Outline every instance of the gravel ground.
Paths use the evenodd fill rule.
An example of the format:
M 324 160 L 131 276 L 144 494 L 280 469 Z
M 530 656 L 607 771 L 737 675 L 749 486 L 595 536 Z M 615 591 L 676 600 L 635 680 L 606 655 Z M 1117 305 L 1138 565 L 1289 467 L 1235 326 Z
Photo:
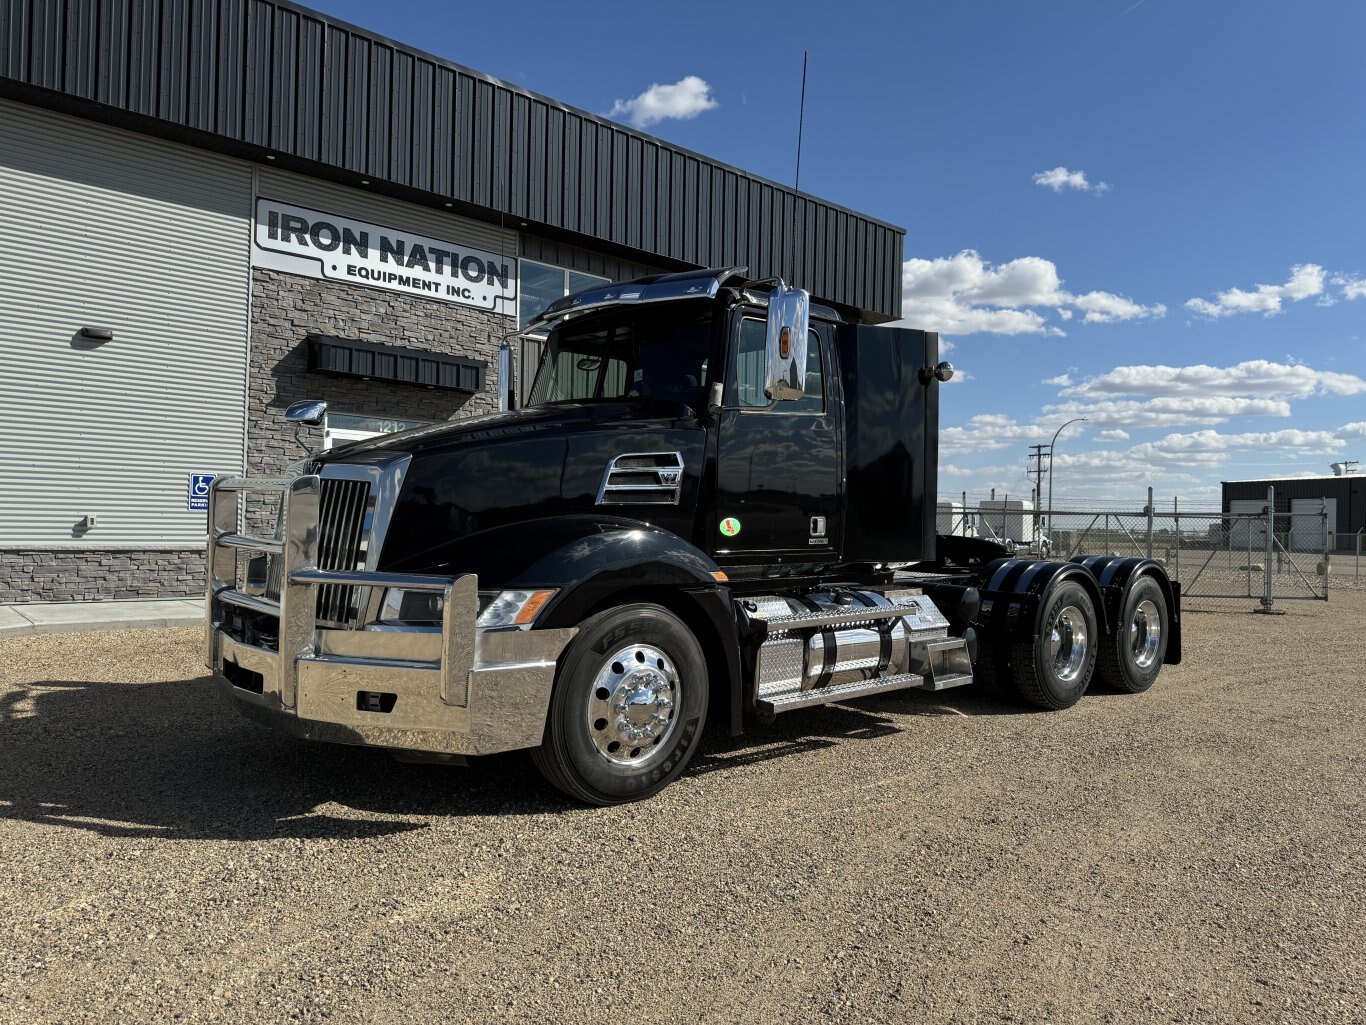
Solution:
M 0 641 L 0 1022 L 224 1021 L 845 1022 L 1366 1022 L 1366 846 L 1363 841 L 1366 592 L 1347 592 L 1276 617 L 1211 613 L 1187 618 L 1187 664 L 1169 669 L 1147 696 L 1092 695 L 1066 714 L 1023 713 L 969 692 L 891 695 L 857 705 L 788 714 L 773 730 L 737 740 L 711 734 L 690 773 L 650 803 L 602 811 L 568 807 L 517 756 L 499 757 L 467 769 L 395 764 L 379 752 L 296 743 L 239 718 L 203 677 L 197 631 L 148 631 Z

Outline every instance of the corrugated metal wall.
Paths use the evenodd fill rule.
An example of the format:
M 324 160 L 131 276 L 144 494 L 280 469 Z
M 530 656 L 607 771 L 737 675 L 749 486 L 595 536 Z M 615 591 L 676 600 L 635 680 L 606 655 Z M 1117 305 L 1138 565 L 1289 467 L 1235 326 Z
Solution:
M 360 189 L 350 188 L 314 178 L 269 167 L 258 169 L 257 194 L 262 197 L 293 203 L 344 217 L 369 221 L 396 230 L 413 232 L 506 256 L 510 265 L 518 256 L 519 238 L 516 232 L 447 212 L 434 210 Z
M 780 274 L 822 298 L 887 319 L 899 317 L 903 230 L 792 190 L 301 8 L 273 0 L 0 0 L 0 78 L 156 120 L 146 127 L 193 132 L 193 141 L 259 157 L 267 151 L 410 189 L 566 233 L 591 248 L 595 240 L 678 265 L 747 265 L 756 276 Z M 82 114 L 108 116 L 92 106 Z
M 8 258 L 0 283 L 0 350 L 5 364 L 0 386 L 0 545 L 77 546 L 203 544 L 205 513 L 186 511 L 187 477 L 189 473 L 242 470 L 249 289 L 248 252 L 252 165 L 0 100 L 0 249 Z M 77 336 L 84 326 L 113 328 L 113 340 L 96 345 Z M 85 514 L 97 515 L 96 528 L 82 534 L 74 525 Z
M 1339 547 L 1347 547 L 1351 538 L 1359 531 L 1366 531 L 1366 475 L 1348 475 L 1339 477 L 1298 478 L 1264 481 L 1235 481 L 1223 483 L 1223 509 L 1232 509 L 1232 503 L 1260 499 L 1264 503 L 1267 487 L 1271 485 L 1275 487 L 1276 510 L 1278 517 L 1285 517 L 1292 512 L 1294 502 L 1324 498 L 1335 499 L 1335 522 L 1336 540 Z M 1354 547 L 1354 539 L 1349 546 Z

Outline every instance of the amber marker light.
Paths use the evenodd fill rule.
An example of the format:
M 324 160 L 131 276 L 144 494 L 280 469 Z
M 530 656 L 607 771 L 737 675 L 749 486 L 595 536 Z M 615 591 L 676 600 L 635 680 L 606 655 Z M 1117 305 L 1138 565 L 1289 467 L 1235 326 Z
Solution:
M 716 582 L 724 582 L 728 581 L 728 577 L 726 573 L 722 571 L 714 571 L 710 574 Z
M 533 622 L 541 608 L 555 592 L 551 590 L 534 591 L 514 620 L 515 625 L 527 625 Z

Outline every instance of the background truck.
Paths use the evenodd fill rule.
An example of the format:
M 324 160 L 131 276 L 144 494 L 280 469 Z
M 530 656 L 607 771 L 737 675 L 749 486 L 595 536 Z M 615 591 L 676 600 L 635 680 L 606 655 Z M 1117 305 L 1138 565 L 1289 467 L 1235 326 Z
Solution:
M 1067 563 L 1028 560 L 980 537 L 935 537 L 938 387 L 953 374 L 931 333 L 854 324 L 780 282 L 747 280 L 743 267 L 659 275 L 592 289 L 555 301 L 532 326 L 550 329 L 526 408 L 374 438 L 311 458 L 297 477 L 215 480 L 209 510 L 208 662 L 245 713 L 307 738 L 384 747 L 407 757 L 445 759 L 527 748 L 550 783 L 580 801 L 605 805 L 650 796 L 682 773 L 711 713 L 737 734 L 790 710 L 902 689 L 941 690 L 978 682 L 1050 710 L 1074 705 L 1092 681 L 1138 693 L 1180 657 L 1179 592 L 1155 561 L 1082 557 Z M 260 492 L 281 496 L 276 530 L 246 531 L 248 510 Z M 292 407 L 291 419 L 316 424 L 323 405 Z

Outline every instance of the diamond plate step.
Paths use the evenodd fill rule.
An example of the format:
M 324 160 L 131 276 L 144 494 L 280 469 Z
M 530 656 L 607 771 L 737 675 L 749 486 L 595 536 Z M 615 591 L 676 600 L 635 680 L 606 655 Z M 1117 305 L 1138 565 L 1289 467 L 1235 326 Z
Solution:
M 923 689 L 930 692 L 936 692 L 971 684 L 974 678 L 971 673 L 959 673 L 936 676 L 926 680 Z
M 800 708 L 835 703 L 860 697 L 894 691 L 925 686 L 925 678 L 913 673 L 870 680 L 863 680 L 832 686 L 772 694 L 756 701 L 757 710 L 762 714 L 771 715 Z

